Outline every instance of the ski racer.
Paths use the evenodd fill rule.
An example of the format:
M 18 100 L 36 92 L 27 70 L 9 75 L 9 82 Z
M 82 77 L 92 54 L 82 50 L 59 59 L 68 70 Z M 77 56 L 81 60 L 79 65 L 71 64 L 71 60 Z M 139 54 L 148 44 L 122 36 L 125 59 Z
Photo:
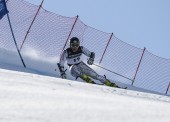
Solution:
M 66 60 L 68 65 L 70 69 L 71 75 L 77 79 L 77 78 L 81 78 L 82 79 L 88 83 L 90 83 L 95 84 L 95 83 L 91 78 L 98 80 L 102 83 L 108 86 L 115 87 L 119 87 L 114 83 L 110 82 L 105 76 L 102 76 L 96 73 L 93 69 L 88 66 L 93 64 L 95 56 L 95 54 L 94 52 L 90 52 L 89 50 L 82 46 L 80 46 L 80 42 L 78 38 L 76 37 L 72 37 L 70 40 L 70 47 L 63 51 L 62 56 L 61 54 L 60 60 L 58 64 L 59 69 L 61 74 L 61 78 L 66 79 L 66 74 L 64 68 L 64 64 Z M 82 60 L 82 54 L 83 54 L 90 58 L 88 59 L 87 63 L 88 65 L 86 65 Z

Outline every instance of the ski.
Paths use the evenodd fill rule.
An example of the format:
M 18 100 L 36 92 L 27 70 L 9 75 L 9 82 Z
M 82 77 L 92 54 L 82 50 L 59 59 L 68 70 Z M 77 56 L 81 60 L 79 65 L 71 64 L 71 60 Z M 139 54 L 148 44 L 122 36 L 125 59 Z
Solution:
M 129 87 L 118 87 L 116 88 L 126 89 Z

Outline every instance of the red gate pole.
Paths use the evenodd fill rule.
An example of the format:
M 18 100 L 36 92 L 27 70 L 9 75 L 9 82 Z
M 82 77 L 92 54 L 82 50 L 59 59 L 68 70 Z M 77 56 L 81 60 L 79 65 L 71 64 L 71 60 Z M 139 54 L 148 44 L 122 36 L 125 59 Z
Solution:
M 61 53 L 62 53 L 70 37 L 76 23 L 79 16 L 77 14 L 77 16 L 74 22 L 69 34 L 67 38 L 63 48 Z
M 26 39 L 33 24 L 37 16 L 39 11 L 40 11 L 40 7 L 41 8 L 44 1 L 45 0 L 42 0 L 42 1 L 34 17 L 28 30 L 23 41 L 21 45 L 20 50 L 20 52 Z
M 145 47 L 144 47 L 141 58 L 140 59 L 136 72 L 132 82 L 132 86 L 136 78 L 140 65 L 144 55 L 144 53 L 146 49 Z
M 112 38 L 113 34 L 112 32 L 111 35 L 107 44 L 101 58 L 99 64 L 100 64 L 103 58 L 107 48 Z
M 170 85 L 170 81 L 165 94 L 167 95 Z

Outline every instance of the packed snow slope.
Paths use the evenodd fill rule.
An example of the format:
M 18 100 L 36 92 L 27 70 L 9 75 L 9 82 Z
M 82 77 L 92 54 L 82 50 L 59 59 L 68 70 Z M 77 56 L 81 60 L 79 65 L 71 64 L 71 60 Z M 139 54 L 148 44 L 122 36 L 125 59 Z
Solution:
M 29 73 L 17 71 L 8 70 L 4 69 L 0 69 L 0 122 L 170 122 L 170 97 L 166 96 L 129 90 L 113 88 L 105 86 L 85 83 L 69 80 Z
M 56 64 L 57 60 L 52 58 L 44 59 L 36 55 L 35 51 L 29 50 L 28 54 L 24 55 L 24 61 L 26 62 L 27 68 L 23 68 L 23 67 L 17 53 L 6 50 L 0 49 L 0 122 L 88 122 L 152 122 L 150 121 L 159 122 L 169 122 L 170 118 L 170 97 L 142 89 L 137 88 L 133 86 L 125 84 L 119 84 L 128 86 L 128 89 L 121 89 L 113 88 L 101 85 L 97 85 L 80 82 L 78 82 L 82 80 L 75 81 L 75 78 L 72 77 L 67 70 L 67 75 L 69 80 L 58 78 L 56 78 L 60 76 L 59 70 L 54 71 Z M 99 72 L 100 74 L 100 70 L 95 68 Z

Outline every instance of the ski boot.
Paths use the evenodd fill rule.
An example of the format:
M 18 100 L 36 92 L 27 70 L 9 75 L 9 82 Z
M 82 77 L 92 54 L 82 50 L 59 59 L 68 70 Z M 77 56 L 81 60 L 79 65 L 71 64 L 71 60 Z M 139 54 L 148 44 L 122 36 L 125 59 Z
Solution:
M 79 77 L 88 83 L 96 84 L 90 77 L 84 74 Z
M 110 82 L 107 78 L 104 84 L 107 86 L 113 87 L 120 88 L 119 86 L 114 83 Z
M 104 84 L 107 86 L 113 87 L 120 88 L 119 86 L 114 83 L 113 83 L 109 80 L 107 79 L 105 75 L 104 74 L 105 79 L 106 79 Z

